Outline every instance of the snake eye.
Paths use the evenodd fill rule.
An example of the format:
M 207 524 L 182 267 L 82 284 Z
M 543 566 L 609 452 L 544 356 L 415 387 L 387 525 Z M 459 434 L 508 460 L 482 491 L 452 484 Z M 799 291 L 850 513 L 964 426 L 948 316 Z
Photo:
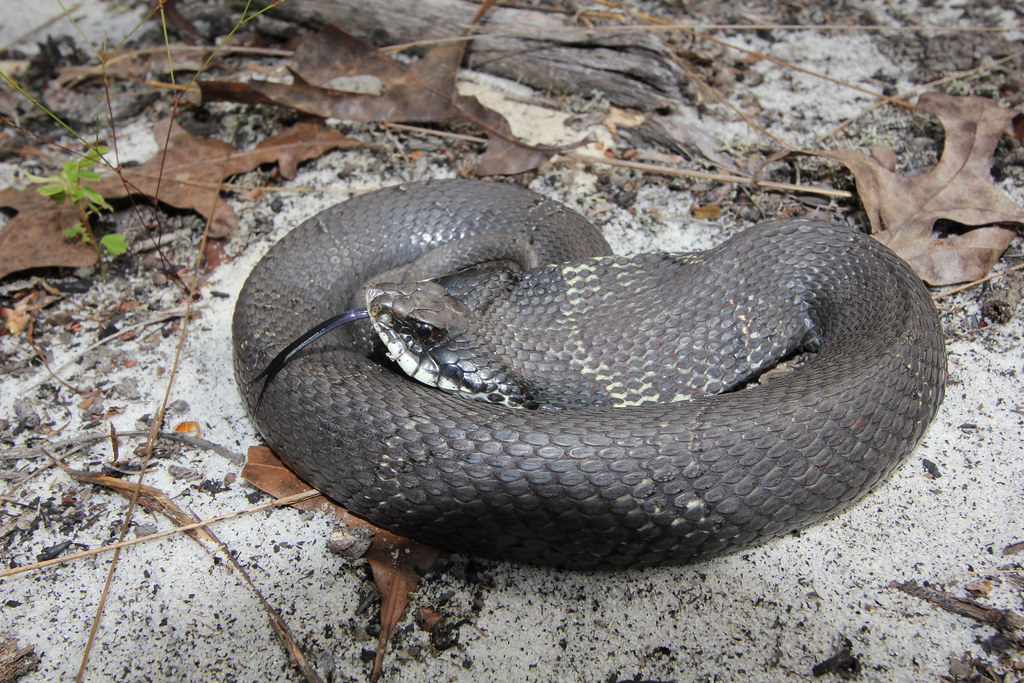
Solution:
M 419 323 L 413 327 L 411 333 L 413 338 L 418 342 L 422 344 L 431 344 L 439 340 L 442 334 L 440 329 L 427 323 Z

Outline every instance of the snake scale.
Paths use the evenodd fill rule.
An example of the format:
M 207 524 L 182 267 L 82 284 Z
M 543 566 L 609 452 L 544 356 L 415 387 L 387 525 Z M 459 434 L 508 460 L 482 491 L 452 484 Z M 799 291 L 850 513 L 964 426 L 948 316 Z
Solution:
M 904 262 L 876 241 L 848 227 L 817 221 L 787 220 L 757 226 L 702 254 L 613 257 L 594 226 L 566 207 L 510 184 L 453 180 L 410 183 L 355 197 L 306 220 L 275 245 L 252 271 L 237 300 L 233 325 L 235 375 L 246 406 L 260 433 L 292 469 L 335 501 L 379 526 L 444 548 L 508 560 L 566 567 L 640 566 L 701 560 L 786 533 L 836 512 L 886 477 L 917 444 L 943 398 L 945 369 L 943 337 L 927 290 Z M 421 384 L 369 357 L 370 325 L 364 321 L 338 331 L 297 354 L 261 392 L 257 374 L 299 333 L 338 312 L 358 305 L 362 283 L 448 241 L 481 234 L 510 234 L 528 241 L 546 264 L 574 263 L 544 268 L 543 293 L 532 300 L 556 319 L 530 353 L 543 371 L 545 342 L 568 351 L 585 374 L 602 353 L 627 366 L 623 374 L 605 382 L 600 370 L 588 375 L 613 396 L 653 390 L 642 382 L 629 389 L 632 336 L 675 339 L 679 366 L 703 365 L 704 388 L 739 390 L 674 402 L 542 410 L 487 404 Z M 559 307 L 604 297 L 617 289 L 641 303 L 588 318 L 583 331 L 558 323 Z M 752 387 L 736 372 L 714 369 L 746 365 L 756 375 L 766 357 L 791 353 L 803 347 L 815 349 L 795 370 Z M 668 381 L 658 394 L 686 394 L 692 381 L 684 374 L 677 392 Z M 579 337 L 592 345 L 580 352 Z

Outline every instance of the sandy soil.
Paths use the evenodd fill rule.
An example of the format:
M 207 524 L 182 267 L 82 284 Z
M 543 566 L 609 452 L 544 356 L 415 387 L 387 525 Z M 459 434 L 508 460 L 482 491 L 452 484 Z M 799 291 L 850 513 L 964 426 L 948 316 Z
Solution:
M 425 579 L 395 637 L 384 680 L 776 681 L 810 679 L 816 667 L 846 649 L 861 681 L 941 680 L 1024 663 L 1019 630 L 1004 633 L 906 594 L 893 583 L 914 582 L 1019 614 L 1024 604 L 1022 556 L 1003 552 L 1024 540 L 1024 482 L 1022 320 L 990 325 L 980 315 L 983 287 L 941 301 L 949 358 L 948 397 L 920 447 L 894 475 L 857 506 L 824 523 L 755 549 L 693 566 L 603 573 L 568 572 L 445 555 Z M 226 247 L 230 259 L 210 274 L 185 335 L 178 374 L 168 387 L 181 320 L 153 322 L 181 306 L 180 292 L 163 278 L 151 253 L 134 255 L 107 278 L 51 278 L 71 293 L 38 316 L 35 333 L 60 377 L 79 388 L 103 388 L 102 400 L 85 403 L 41 368 L 24 336 L 0 336 L 0 474 L 9 479 L 40 470 L 3 500 L 0 547 L 5 568 L 31 564 L 50 549 L 59 556 L 113 542 L 125 511 L 124 499 L 47 466 L 55 454 L 77 469 L 133 471 L 140 465 L 140 436 L 123 436 L 117 455 L 103 435 L 144 431 L 169 390 L 165 430 L 191 420 L 219 450 L 163 441 L 145 481 L 200 518 L 236 511 L 267 499 L 238 476 L 246 447 L 260 443 L 233 387 L 229 324 L 235 297 L 248 271 L 274 241 L 303 219 L 349 195 L 406 180 L 455 175 L 448 140 L 338 123 L 342 131 L 378 146 L 329 154 L 304 165 L 283 192 L 227 196 L 243 223 Z M 218 550 L 175 535 L 125 549 L 113 579 L 85 680 L 299 680 L 251 589 Z M 765 21 L 1018 28 L 1004 34 L 815 31 L 721 32 L 719 37 L 865 88 L 902 92 L 954 71 L 971 69 L 1019 48 L 1024 10 L 1017 3 L 844 3 L 831 13 L 784 3 L 755 17 Z M 335 680 L 364 680 L 375 645 L 376 614 L 367 565 L 327 553 L 327 516 L 274 508 L 217 524 L 213 530 L 284 619 L 316 669 Z M 655 176 L 557 158 L 531 177 L 529 187 L 574 206 L 600 223 L 618 251 L 704 249 L 753 220 L 778 215 L 816 215 L 863 223 L 855 203 Z M 41 662 L 25 681 L 65 680 L 77 672 L 111 562 L 110 552 L 0 579 L 0 630 L 35 648 Z M 875 102 L 861 92 L 708 45 L 697 45 L 714 59 L 744 71 L 729 89 L 729 100 L 757 110 L 760 125 L 802 147 Z M 618 152 L 627 144 L 607 131 L 605 109 L 568 116 L 556 104 L 522 87 L 480 74 L 467 74 L 463 88 L 489 97 L 525 138 L 548 142 L 590 133 Z M 894 146 L 915 172 L 939 149 L 937 123 L 912 113 L 882 109 L 858 120 L 839 144 L 863 148 L 877 141 Z M 720 153 L 739 159 L 768 143 L 723 106 L 699 101 L 680 102 L 673 119 L 717 139 Z M 1022 88 L 1004 69 L 943 84 L 946 91 L 1010 98 Z M 1023 205 L 1021 146 L 1006 141 L 997 154 L 999 187 Z M 454 625 L 455 645 L 440 650 L 411 618 L 420 609 L 436 610 Z M 145 159 L 152 151 L 150 121 L 143 117 L 118 131 L 125 158 Z M 176 217 L 167 253 L 178 267 L 192 261 L 195 219 Z M 808 160 L 796 162 L 812 184 L 853 186 L 839 169 Z M 3 26 L 2 46 L 51 14 L 42 6 Z M 166 519 L 138 509 L 129 537 L 172 527 Z M 22 163 L 10 157 L 0 165 L 0 185 L 21 185 Z M 88 7 L 112 16 L 105 29 L 138 21 L 107 2 Z M 694 220 L 693 204 L 721 204 L 722 219 Z M 237 109 L 213 107 L 219 118 L 259 130 Z M 2 298 L 35 284 L 26 277 L 0 282 Z M 710 20 L 738 22 L 745 12 L 726 3 Z M 641 160 L 663 158 L 665 151 L 638 143 Z M 239 179 L 250 186 L 270 182 L 263 171 Z M 1000 265 L 1020 262 L 1019 239 Z M 587 121 L 586 131 L 568 128 L 571 119 Z

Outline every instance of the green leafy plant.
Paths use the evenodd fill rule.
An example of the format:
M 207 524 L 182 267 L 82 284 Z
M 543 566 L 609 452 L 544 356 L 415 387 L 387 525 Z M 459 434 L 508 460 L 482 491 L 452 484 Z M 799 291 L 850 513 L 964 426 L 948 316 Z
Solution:
M 103 267 L 103 253 L 112 258 L 127 252 L 127 242 L 122 235 L 115 233 L 108 234 L 96 240 L 92 227 L 92 219 L 105 211 L 113 211 L 113 207 L 88 183 L 98 181 L 101 176 L 91 169 L 101 162 L 103 156 L 110 150 L 104 146 L 92 147 L 84 156 L 65 162 L 58 173 L 48 176 L 27 175 L 30 182 L 43 185 L 36 191 L 58 203 L 70 202 L 78 214 L 78 222 L 63 231 L 66 237 L 80 237 L 84 243 L 92 246 L 96 250 L 98 264 Z

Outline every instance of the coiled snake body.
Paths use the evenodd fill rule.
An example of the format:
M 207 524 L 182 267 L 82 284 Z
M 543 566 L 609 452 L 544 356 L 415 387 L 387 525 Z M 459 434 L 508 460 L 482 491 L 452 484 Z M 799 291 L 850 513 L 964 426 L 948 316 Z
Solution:
M 576 336 L 591 343 L 579 347 L 563 319 L 526 352 L 543 371 L 545 341 L 576 364 L 587 379 L 614 397 L 659 392 L 659 400 L 679 398 L 695 388 L 730 389 L 761 369 L 766 359 L 810 346 L 818 350 L 798 369 L 757 386 L 687 401 L 533 411 L 478 402 L 417 383 L 368 357 L 366 324 L 322 340 L 299 354 L 268 384 L 259 405 L 260 384 L 252 380 L 297 334 L 343 309 L 366 305 L 355 298 L 363 283 L 447 241 L 477 234 L 512 234 L 530 242 L 545 264 L 607 254 L 607 245 L 587 221 L 562 206 L 516 186 L 475 181 L 430 181 L 393 187 L 345 202 L 308 219 L 275 245 L 253 271 L 240 294 L 233 323 L 235 371 L 244 401 L 260 433 L 294 471 L 347 509 L 397 533 L 455 550 L 518 561 L 570 567 L 635 566 L 698 560 L 768 539 L 820 519 L 856 499 L 892 470 L 916 446 L 943 397 L 945 348 L 928 291 L 904 262 L 875 241 L 849 228 L 814 221 L 779 221 L 750 229 L 708 253 L 682 257 L 602 258 L 544 270 L 543 292 L 529 301 L 550 314 L 618 289 L 651 306 L 622 315 L 592 315 Z M 700 383 L 685 374 L 653 388 L 647 380 L 630 384 L 631 337 L 653 339 L 656 357 L 666 339 L 680 367 L 702 366 Z M 628 366 L 609 380 L 599 353 Z

